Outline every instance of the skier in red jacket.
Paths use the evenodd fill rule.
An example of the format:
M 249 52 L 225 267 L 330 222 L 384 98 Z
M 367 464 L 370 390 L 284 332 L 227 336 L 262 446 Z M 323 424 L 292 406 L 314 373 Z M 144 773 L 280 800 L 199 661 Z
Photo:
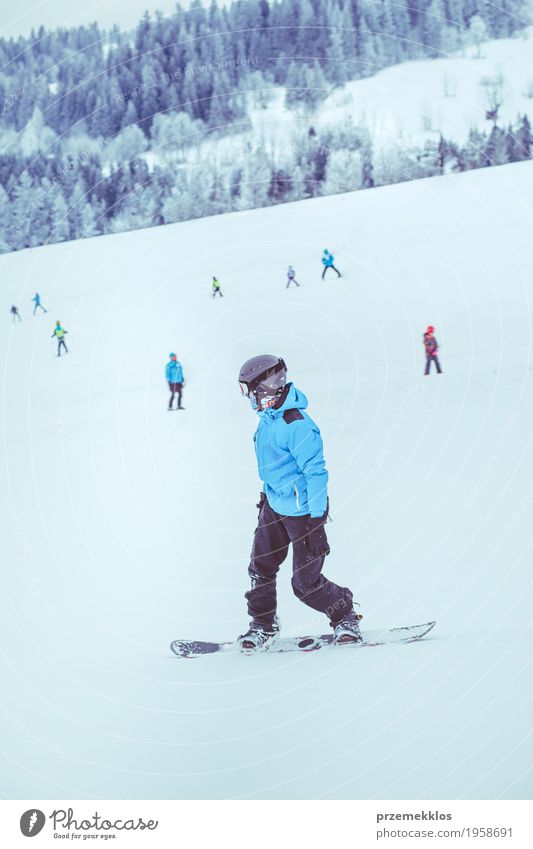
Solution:
M 429 325 L 423 337 L 423 343 L 425 347 L 426 361 L 425 376 L 429 375 L 430 371 L 431 363 L 434 362 L 438 373 L 441 375 L 442 371 L 437 354 L 438 352 L 438 344 L 434 334 L 434 326 Z

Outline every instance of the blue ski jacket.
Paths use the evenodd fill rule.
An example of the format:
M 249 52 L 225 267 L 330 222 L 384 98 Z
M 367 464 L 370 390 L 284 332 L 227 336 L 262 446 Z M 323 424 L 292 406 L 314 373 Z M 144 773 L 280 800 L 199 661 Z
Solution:
M 31 300 L 37 305 L 39 305 L 41 301 L 40 296 L 37 292 L 34 297 Z
M 167 381 L 173 383 L 183 383 L 183 370 L 181 365 L 178 361 L 170 360 L 166 366 L 166 370 L 165 372 Z
M 327 252 L 324 252 L 324 254 L 322 258 L 322 262 L 326 267 L 330 267 L 333 265 L 334 261 L 334 257 L 331 253 Z
M 272 509 L 281 515 L 290 516 L 310 515 L 315 518 L 322 517 L 327 508 L 327 491 L 328 475 L 325 465 L 322 440 L 319 429 L 305 411 L 308 404 L 306 396 L 292 384 L 288 384 L 289 390 L 286 399 L 279 409 L 272 408 L 257 412 L 260 420 L 254 438 L 259 474 L 264 484 L 263 489 Z

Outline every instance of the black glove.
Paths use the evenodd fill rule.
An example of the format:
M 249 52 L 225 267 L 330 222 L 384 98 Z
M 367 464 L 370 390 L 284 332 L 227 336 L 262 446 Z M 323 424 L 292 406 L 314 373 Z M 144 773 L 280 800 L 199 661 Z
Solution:
M 262 491 L 261 491 L 259 499 L 259 501 L 256 505 L 260 513 L 266 501 L 266 494 Z

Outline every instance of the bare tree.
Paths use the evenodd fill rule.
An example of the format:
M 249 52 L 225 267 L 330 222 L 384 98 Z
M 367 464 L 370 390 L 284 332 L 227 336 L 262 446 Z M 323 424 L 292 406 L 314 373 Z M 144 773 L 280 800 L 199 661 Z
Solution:
M 483 88 L 485 93 L 486 115 L 486 119 L 492 121 L 495 126 L 499 116 L 499 111 L 502 105 L 504 99 L 505 81 L 503 74 L 500 72 L 493 77 L 481 77 L 480 84 Z

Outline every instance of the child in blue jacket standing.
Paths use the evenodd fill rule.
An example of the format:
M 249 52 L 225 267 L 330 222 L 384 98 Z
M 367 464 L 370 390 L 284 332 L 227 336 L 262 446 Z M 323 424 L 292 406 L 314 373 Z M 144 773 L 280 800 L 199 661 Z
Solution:
M 181 363 L 177 360 L 177 356 L 174 352 L 169 354 L 170 359 L 166 366 L 165 374 L 171 393 L 168 407 L 169 411 L 173 409 L 173 403 L 175 395 L 177 395 L 177 409 L 180 410 L 184 409 L 181 404 L 182 392 L 184 381 L 183 371 Z
M 335 643 L 358 642 L 362 639 L 357 622 L 362 617 L 354 611 L 352 591 L 328 580 L 322 573 L 325 557 L 331 552 L 324 527 L 328 517 L 327 473 L 319 428 L 305 411 L 308 403 L 305 395 L 291 383 L 286 382 L 287 371 L 283 359 L 269 355 L 259 355 L 245 362 L 239 373 L 239 383 L 242 394 L 248 398 L 260 419 L 254 438 L 259 473 L 264 485 L 260 496 L 258 525 L 255 533 L 249 569 L 251 588 L 246 594 L 251 621 L 249 631 L 238 638 L 243 651 L 267 650 L 279 633 L 279 623 L 276 613 L 276 577 L 292 543 L 293 565 L 292 585 L 295 595 L 308 606 L 327 615 L 334 630 Z

